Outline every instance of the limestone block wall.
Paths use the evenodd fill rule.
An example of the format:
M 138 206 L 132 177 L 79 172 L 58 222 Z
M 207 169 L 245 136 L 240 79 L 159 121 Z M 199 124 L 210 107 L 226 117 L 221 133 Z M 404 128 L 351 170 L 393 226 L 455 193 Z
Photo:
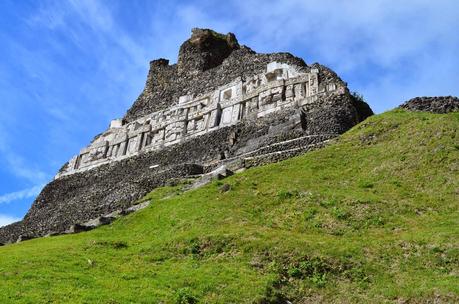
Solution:
M 122 120 L 118 119 L 112 121 L 109 129 L 93 141 L 89 146 L 82 149 L 79 154 L 72 158 L 64 168 L 57 174 L 56 178 L 90 169 L 110 162 L 117 161 L 143 153 L 161 149 L 224 127 L 236 124 L 242 120 L 255 120 L 272 113 L 289 108 L 300 108 L 318 101 L 320 95 L 329 94 L 343 94 L 346 89 L 342 82 L 327 82 L 325 86 L 319 84 L 319 70 L 315 68 L 306 73 L 298 66 L 276 62 L 272 62 L 267 65 L 265 72 L 245 78 L 239 77 L 214 91 L 197 96 L 186 95 L 180 97 L 175 105 L 167 109 L 149 114 L 127 124 L 123 124 Z

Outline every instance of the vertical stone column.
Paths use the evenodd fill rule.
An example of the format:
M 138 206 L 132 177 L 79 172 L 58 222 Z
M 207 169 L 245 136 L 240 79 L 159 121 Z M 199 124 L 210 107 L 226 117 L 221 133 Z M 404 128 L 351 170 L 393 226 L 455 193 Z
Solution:
M 211 129 L 219 126 L 221 118 L 222 112 L 222 110 L 220 104 L 217 104 L 217 105 L 214 111 L 213 109 L 210 114 L 209 119 L 208 129 Z
M 189 117 L 190 108 L 185 108 L 181 118 L 183 119 L 182 125 L 182 129 L 181 136 L 183 138 L 187 136 L 187 132 L 189 120 L 188 121 Z M 197 110 L 199 111 L 200 106 L 199 105 Z
M 81 155 L 78 155 L 75 160 L 75 162 L 73 168 L 75 170 L 79 168 L 81 160 Z
M 294 85 L 294 92 L 295 100 L 301 100 L 307 97 L 305 94 L 305 88 L 303 83 L 298 83 Z
M 310 74 L 309 75 L 309 96 L 313 96 L 317 94 L 318 94 L 318 86 L 319 82 L 318 77 L 318 70 L 316 69 L 312 69 Z
M 240 109 L 241 105 L 242 104 L 238 103 L 233 106 L 231 118 L 231 123 L 236 123 L 240 118 Z
M 110 145 L 106 154 L 106 157 L 111 157 L 114 146 L 112 145 Z
M 137 139 L 135 151 L 136 152 L 140 151 L 142 149 L 142 145 L 144 136 L 144 133 L 143 132 L 139 133 L 136 137 Z
M 117 154 L 117 156 L 124 156 L 127 152 L 127 148 L 129 140 L 129 139 L 124 140 L 126 141 L 121 142 L 121 144 Z
M 293 101 L 294 97 L 294 86 L 292 85 L 287 85 L 285 90 L 285 94 L 286 102 Z

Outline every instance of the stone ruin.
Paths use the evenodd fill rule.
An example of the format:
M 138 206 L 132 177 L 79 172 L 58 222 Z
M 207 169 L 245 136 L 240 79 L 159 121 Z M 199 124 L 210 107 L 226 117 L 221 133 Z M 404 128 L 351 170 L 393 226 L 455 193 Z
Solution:
M 459 98 L 452 96 L 443 96 L 429 97 L 423 96 L 425 97 L 416 97 L 411 99 L 407 101 L 398 108 L 401 108 L 410 111 L 420 111 L 433 113 L 438 114 L 444 114 L 452 112 L 459 112 Z
M 246 78 L 239 77 L 227 84 L 219 87 L 215 90 L 197 96 L 189 95 L 180 96 L 178 103 L 167 109 L 151 113 L 126 124 L 121 118 L 112 121 L 108 130 L 97 137 L 89 146 L 82 149 L 79 154 L 72 158 L 64 168 L 57 174 L 56 178 L 90 169 L 111 162 L 131 157 L 138 154 L 162 149 L 167 146 L 174 145 L 215 130 L 239 123 L 242 120 L 256 120 L 267 115 L 288 109 L 300 109 L 305 106 L 315 104 L 322 95 L 343 95 L 347 89 L 342 83 L 331 81 L 319 88 L 319 69 L 310 69 L 307 73 L 297 66 L 276 62 L 271 62 L 267 64 L 265 72 Z
M 73 231 L 86 227 L 82 223 L 104 222 L 108 215 L 131 210 L 141 197 L 156 187 L 164 185 L 169 181 L 189 177 L 198 178 L 197 185 L 214 175 L 233 171 L 288 158 L 322 146 L 331 139 L 346 131 L 373 113 L 367 104 L 349 92 L 346 84 L 331 70 L 319 64 L 308 65 L 301 59 L 286 53 L 259 54 L 245 46 L 240 46 L 234 34 L 223 35 L 207 29 L 194 29 L 191 37 L 181 45 L 177 64 L 170 65 L 167 59 L 152 60 L 145 88 L 123 119 L 113 120 L 108 128 L 60 169 L 54 180 L 45 186 L 22 221 L 0 228 L 0 243 L 9 243 L 21 240 Z

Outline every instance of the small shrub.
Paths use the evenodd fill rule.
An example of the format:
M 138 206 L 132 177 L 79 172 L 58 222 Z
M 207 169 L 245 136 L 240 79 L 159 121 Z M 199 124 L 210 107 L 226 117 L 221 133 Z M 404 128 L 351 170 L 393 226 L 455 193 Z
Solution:
M 316 273 L 312 276 L 311 281 L 316 287 L 317 287 L 321 288 L 325 286 L 327 282 L 326 275 L 326 273 Z
M 128 244 L 126 242 L 122 241 L 115 241 L 111 243 L 112 248 L 116 249 L 120 249 L 127 248 L 128 246 Z
M 293 267 L 288 270 L 288 274 L 290 277 L 297 278 L 301 278 L 302 276 L 302 274 L 301 269 L 300 269 L 297 267 Z
M 89 246 L 86 246 L 85 249 L 88 249 L 96 247 L 110 248 L 117 249 L 124 249 L 128 247 L 128 246 L 127 242 L 123 241 L 92 241 Z
M 199 239 L 195 238 L 194 238 L 190 240 L 188 245 L 187 245 L 183 248 L 182 253 L 188 255 L 188 254 L 195 255 L 199 255 L 201 251 L 201 243 Z
M 207 237 L 193 238 L 179 245 L 180 249 L 179 252 L 185 255 L 191 255 L 195 258 L 202 258 L 207 256 L 216 255 L 234 250 L 235 246 L 234 240 L 230 237 L 218 236 L 209 236 Z
M 402 185 L 402 183 L 398 180 L 393 180 L 391 183 L 397 187 L 401 187 Z
M 328 200 L 324 200 L 320 202 L 320 206 L 325 207 L 325 208 L 335 206 L 337 204 L 337 200 L 335 199 L 326 199 Z
M 358 183 L 358 187 L 366 189 L 369 189 L 374 187 L 374 183 L 371 182 L 366 180 L 360 180 Z
M 333 215 L 336 219 L 343 220 L 347 219 L 349 216 L 349 215 L 346 211 L 342 209 L 337 207 L 333 207 L 332 212 Z
M 284 190 L 280 190 L 277 194 L 277 197 L 281 200 L 286 200 L 292 198 L 294 196 L 292 192 Z
M 314 219 L 314 218 L 318 211 L 314 208 L 311 208 L 307 210 L 304 213 L 304 219 L 307 221 Z
M 262 297 L 254 301 L 255 304 L 270 304 L 285 303 L 289 303 L 288 299 L 283 295 L 281 291 L 283 283 L 282 279 L 278 276 L 275 277 L 268 281 L 264 294 Z
M 313 227 L 319 229 L 323 227 L 323 223 L 319 221 L 315 221 L 313 225 Z
M 374 226 L 379 227 L 384 225 L 385 224 L 385 220 L 380 216 L 378 215 L 377 215 L 369 217 L 365 222 L 365 225 L 368 226 Z
M 364 285 L 370 282 L 370 278 L 367 273 L 363 268 L 361 265 L 355 265 L 349 269 L 345 271 L 345 276 L 349 279 L 354 282 L 357 282 Z
M 198 303 L 198 299 L 192 292 L 190 288 L 181 288 L 176 291 L 175 296 L 174 302 L 177 304 L 193 304 Z
M 354 91 L 350 93 L 352 94 L 352 96 L 356 99 L 361 102 L 366 102 L 364 96 L 361 94 L 355 91 Z

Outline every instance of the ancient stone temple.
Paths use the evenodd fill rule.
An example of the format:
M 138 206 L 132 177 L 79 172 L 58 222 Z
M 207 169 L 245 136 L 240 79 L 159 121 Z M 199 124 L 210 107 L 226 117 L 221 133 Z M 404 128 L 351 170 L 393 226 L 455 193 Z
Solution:
M 181 45 L 177 64 L 170 65 L 167 59 L 152 60 L 145 88 L 124 118 L 111 121 L 109 127 L 63 166 L 54 179 L 44 188 L 23 220 L 0 229 L 0 243 L 64 232 L 74 225 L 123 208 L 128 208 L 148 192 L 172 179 L 194 176 L 205 176 L 222 167 L 235 170 L 280 160 L 323 146 L 328 140 L 338 136 L 373 113 L 367 104 L 350 94 L 346 84 L 331 70 L 319 64 L 308 65 L 301 59 L 287 53 L 259 54 L 244 46 L 240 46 L 234 34 L 223 35 L 207 29 L 194 29 L 191 37 Z
M 300 109 L 305 106 L 315 104 L 321 96 L 330 95 L 343 95 L 346 91 L 346 87 L 340 82 L 330 81 L 325 85 L 321 85 L 319 91 L 319 69 L 311 69 L 307 71 L 302 71 L 301 67 L 273 61 L 267 64 L 264 72 L 245 78 L 239 77 L 215 90 L 201 94 L 197 96 L 189 95 L 180 96 L 177 102 L 169 108 L 146 115 L 128 123 L 124 123 L 122 119 L 112 120 L 109 129 L 96 138 L 89 146 L 84 148 L 59 172 L 58 177 L 83 171 L 111 162 L 131 157 L 138 154 L 162 149 L 166 146 L 173 145 L 216 130 L 240 123 L 243 120 L 253 120 L 288 109 Z

